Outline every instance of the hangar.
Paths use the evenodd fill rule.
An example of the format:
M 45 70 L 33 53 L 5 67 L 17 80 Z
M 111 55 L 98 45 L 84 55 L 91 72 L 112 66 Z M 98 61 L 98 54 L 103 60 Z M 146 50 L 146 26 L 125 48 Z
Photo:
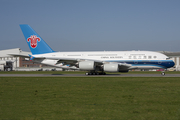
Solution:
M 49 67 L 46 65 L 38 64 L 28 60 L 30 59 L 25 57 L 12 56 L 13 54 L 27 56 L 30 54 L 31 56 L 31 52 L 22 51 L 20 48 L 13 48 L 15 49 L 0 50 L 0 71 L 9 71 L 16 70 L 20 69 L 27 70 L 27 68 L 41 69 L 39 68 L 44 67 Z
M 15 49 L 0 50 L 0 71 L 4 71 L 19 70 L 19 69 L 24 70 L 37 70 L 43 67 L 52 69 L 52 67 L 47 65 L 44 65 L 32 62 L 33 61 L 29 61 L 29 58 L 25 57 L 27 56 L 31 55 L 31 52 L 22 51 L 20 48 L 13 48 Z M 171 68 L 177 71 L 180 71 L 180 52 L 166 52 L 162 51 L 160 52 L 170 57 L 175 63 L 175 64 L 174 68 Z M 14 54 L 18 55 L 23 55 L 24 57 L 12 56 Z M 58 69 L 61 70 L 63 69 Z
M 1 50 L 0 53 L 0 70 L 5 71 L 13 70 L 14 68 L 19 67 L 19 61 L 18 63 L 19 59 L 18 57 L 13 57 L 7 54 L 12 53 L 20 54 L 19 53 L 21 50 L 18 48 L 14 48 L 16 49 Z

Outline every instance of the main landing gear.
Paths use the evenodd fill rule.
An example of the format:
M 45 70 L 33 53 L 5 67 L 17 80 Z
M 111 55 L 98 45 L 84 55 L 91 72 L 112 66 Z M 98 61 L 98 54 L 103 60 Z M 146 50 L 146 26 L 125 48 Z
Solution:
M 104 72 L 99 72 L 101 73 L 97 72 L 87 72 L 89 73 L 85 73 L 85 75 L 106 75 L 106 73 Z

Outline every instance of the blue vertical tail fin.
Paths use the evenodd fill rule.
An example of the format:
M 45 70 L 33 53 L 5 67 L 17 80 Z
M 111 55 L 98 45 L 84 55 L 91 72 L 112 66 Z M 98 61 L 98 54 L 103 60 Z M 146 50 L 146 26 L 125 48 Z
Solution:
M 33 55 L 34 54 L 39 54 L 50 53 L 54 52 L 42 38 L 28 25 L 26 24 L 21 24 L 20 27 L 23 33 L 27 43 Z

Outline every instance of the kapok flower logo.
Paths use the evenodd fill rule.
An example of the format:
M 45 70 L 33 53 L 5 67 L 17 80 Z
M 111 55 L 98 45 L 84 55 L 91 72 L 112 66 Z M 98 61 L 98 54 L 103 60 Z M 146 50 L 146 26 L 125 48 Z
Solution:
M 37 47 L 37 43 L 39 42 L 40 42 L 41 39 L 35 35 L 30 35 L 32 36 L 28 38 L 27 41 L 28 42 L 30 42 L 30 45 L 32 48 L 36 48 Z M 37 41 L 38 41 L 38 42 L 37 42 Z

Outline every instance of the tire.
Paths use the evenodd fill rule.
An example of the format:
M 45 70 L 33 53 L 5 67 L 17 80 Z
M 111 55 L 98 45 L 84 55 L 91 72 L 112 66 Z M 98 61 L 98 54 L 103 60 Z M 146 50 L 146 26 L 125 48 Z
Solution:
M 164 76 L 165 74 L 165 72 L 162 72 L 161 75 Z

